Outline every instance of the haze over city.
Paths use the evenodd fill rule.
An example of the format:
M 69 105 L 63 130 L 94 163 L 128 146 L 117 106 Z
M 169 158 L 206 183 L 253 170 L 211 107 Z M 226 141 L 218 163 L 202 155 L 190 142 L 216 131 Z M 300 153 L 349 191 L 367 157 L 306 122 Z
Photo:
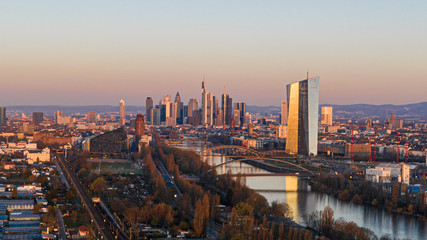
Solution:
M 44 105 L 48 104 L 77 105 L 115 104 L 123 97 L 129 105 L 143 105 L 146 96 L 152 96 L 156 101 L 166 94 L 180 92 L 184 100 L 200 96 L 200 83 L 206 75 L 206 87 L 216 95 L 222 94 L 224 88 L 237 99 L 252 105 L 279 105 L 285 98 L 285 84 L 304 79 L 308 68 L 311 76 L 320 76 L 321 85 L 319 98 L 321 104 L 347 104 L 360 103 L 383 104 L 404 104 L 425 101 L 427 50 L 427 3 L 423 1 L 306 1 L 291 2 L 281 1 L 254 2 L 250 1 L 158 1 L 152 2 L 130 1 L 77 1 L 67 2 L 45 1 L 0 1 L 1 52 L 0 77 L 3 91 L 0 99 L 3 105 Z

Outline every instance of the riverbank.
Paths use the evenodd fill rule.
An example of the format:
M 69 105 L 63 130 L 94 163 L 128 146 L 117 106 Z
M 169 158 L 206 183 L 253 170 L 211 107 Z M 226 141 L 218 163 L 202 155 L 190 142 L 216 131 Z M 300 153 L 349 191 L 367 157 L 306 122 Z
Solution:
M 350 180 L 338 175 L 322 175 L 311 178 L 310 182 L 313 191 L 321 192 L 337 198 L 343 201 L 352 202 L 356 204 L 363 205 L 376 208 L 390 212 L 418 218 L 423 221 L 427 220 L 424 194 L 420 193 L 416 196 L 411 195 L 406 191 L 402 191 L 405 186 L 407 190 L 407 185 L 401 184 L 396 182 L 388 185 L 382 185 L 376 184 L 363 180 Z

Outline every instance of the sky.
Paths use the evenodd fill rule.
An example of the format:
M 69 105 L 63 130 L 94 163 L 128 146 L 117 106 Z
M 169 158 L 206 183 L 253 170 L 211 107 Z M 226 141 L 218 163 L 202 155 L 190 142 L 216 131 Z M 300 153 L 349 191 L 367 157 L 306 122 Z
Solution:
M 362 0 L 330 1 L 253 1 L 249 0 L 219 1 L 49 1 L 2 0 L 0 6 L 0 105 L 89 105 L 118 104 L 123 97 L 127 105 L 145 105 L 145 97 L 152 96 L 156 102 L 169 93 L 174 97 L 178 90 L 184 101 L 201 96 L 201 81 L 205 78 L 207 91 L 219 96 L 225 90 L 237 102 L 245 102 L 249 105 L 279 105 L 286 97 L 286 84 L 305 79 L 309 70 L 309 76 L 320 76 L 320 104 L 352 104 L 359 103 L 382 104 L 403 104 L 427 101 L 427 1 Z

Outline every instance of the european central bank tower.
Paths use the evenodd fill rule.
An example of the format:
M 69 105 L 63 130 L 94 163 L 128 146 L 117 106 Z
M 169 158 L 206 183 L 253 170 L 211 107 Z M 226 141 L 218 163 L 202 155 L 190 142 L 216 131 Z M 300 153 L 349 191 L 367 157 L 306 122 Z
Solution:
M 288 129 L 286 145 L 286 151 L 291 154 L 296 154 L 308 156 L 313 155 L 317 155 L 318 133 L 318 119 L 319 97 L 319 77 L 310 78 L 287 85 L 288 119 Z

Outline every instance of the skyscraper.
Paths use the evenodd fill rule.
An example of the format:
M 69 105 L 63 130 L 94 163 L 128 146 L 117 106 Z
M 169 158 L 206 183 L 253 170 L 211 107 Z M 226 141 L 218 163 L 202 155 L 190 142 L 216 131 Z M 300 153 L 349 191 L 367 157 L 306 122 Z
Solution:
M 55 124 L 59 124 L 58 123 L 59 118 L 62 116 L 62 111 L 55 111 L 54 116 L 54 120 Z
M 42 122 L 43 122 L 43 112 L 33 112 L 32 119 L 34 124 L 38 124 Z
M 323 125 L 326 125 L 331 126 L 332 124 L 332 117 L 333 109 L 332 107 L 328 107 L 324 106 L 326 107 L 321 107 L 321 122 L 319 122 Z
M 188 105 L 188 117 L 192 117 L 194 112 L 194 111 L 198 109 L 198 104 L 197 99 L 196 99 L 193 98 L 189 100 Z
M 205 87 L 205 81 L 203 81 L 202 84 L 202 110 L 201 108 L 202 117 L 201 122 L 202 120 L 202 124 L 207 124 L 207 106 L 207 93 Z
M 179 92 L 178 91 L 175 98 L 176 108 L 176 123 L 179 124 L 183 124 L 184 119 L 184 115 L 183 111 L 184 109 L 184 105 L 181 99 Z
M 125 124 L 126 114 L 126 109 L 125 102 L 122 98 L 120 101 L 119 117 L 120 115 L 120 125 L 124 125 Z
M 160 109 L 156 108 L 152 108 L 150 112 L 151 119 L 150 120 L 151 124 L 154 125 L 160 125 L 161 121 L 160 113 Z
M 232 98 L 228 97 L 230 96 L 224 92 L 224 93 L 222 96 L 222 104 L 223 116 L 224 118 L 223 123 L 226 125 L 231 125 L 231 123 L 233 116 L 233 111 L 232 106 L 233 106 L 232 102 Z
M 288 110 L 287 101 L 282 101 L 281 104 L 281 125 L 287 125 L 288 119 Z
M 214 100 L 212 92 L 207 94 L 206 103 L 206 112 L 207 110 L 206 116 L 206 120 L 204 124 L 211 125 L 213 125 L 213 121 L 214 111 L 213 113 L 214 107 Z
M 244 123 L 244 119 L 246 112 L 246 103 L 242 103 L 244 102 L 240 103 L 235 103 L 233 104 L 234 112 L 234 116 L 238 115 L 237 114 L 236 110 L 237 110 L 239 111 L 238 116 L 239 114 L 239 119 L 234 118 L 235 124 L 238 125 L 243 125 Z
M 0 124 L 5 124 L 6 122 L 6 107 L 2 106 L 1 108 L 0 106 Z
M 318 127 L 319 88 L 319 77 L 307 79 L 287 85 L 288 118 L 288 129 L 286 146 L 286 150 L 291 154 L 310 155 L 317 155 Z
M 149 120 L 150 124 L 154 124 L 151 121 L 151 110 L 153 107 L 153 99 L 151 97 L 147 97 L 146 102 L 146 117 L 148 122 Z
M 143 115 L 138 113 L 135 122 L 135 135 L 141 137 L 139 136 L 145 135 L 145 120 Z

